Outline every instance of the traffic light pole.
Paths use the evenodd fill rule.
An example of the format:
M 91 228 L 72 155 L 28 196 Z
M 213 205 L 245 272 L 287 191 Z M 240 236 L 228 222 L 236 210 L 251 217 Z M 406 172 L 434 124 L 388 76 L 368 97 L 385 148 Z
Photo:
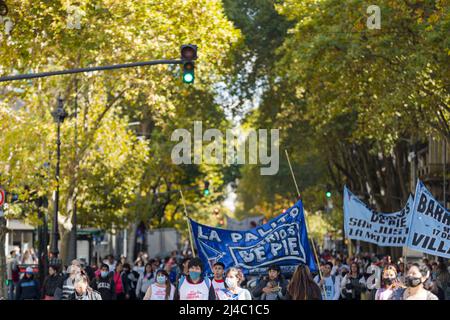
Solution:
M 47 72 L 38 73 L 22 74 L 10 76 L 0 77 L 0 82 L 12 81 L 48 77 L 52 76 L 72 74 L 99 71 L 129 68 L 144 66 L 156 65 L 169 64 L 182 64 L 186 61 L 180 60 L 151 60 L 153 61 L 135 62 L 136 63 L 121 64 L 102 66 L 91 67 L 85 68 L 80 68 L 64 70 Z

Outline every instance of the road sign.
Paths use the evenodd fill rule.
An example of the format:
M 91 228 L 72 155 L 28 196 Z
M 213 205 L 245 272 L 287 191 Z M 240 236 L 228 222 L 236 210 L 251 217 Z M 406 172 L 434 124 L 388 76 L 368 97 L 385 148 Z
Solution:
M 0 188 L 0 206 L 2 206 L 4 204 L 5 200 L 5 192 L 4 190 Z

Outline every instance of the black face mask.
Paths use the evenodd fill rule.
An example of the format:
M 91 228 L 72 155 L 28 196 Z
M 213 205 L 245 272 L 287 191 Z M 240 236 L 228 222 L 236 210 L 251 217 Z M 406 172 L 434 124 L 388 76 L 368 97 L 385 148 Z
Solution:
M 412 277 L 408 276 L 406 277 L 405 278 L 405 284 L 409 287 L 416 287 L 422 283 L 421 278 L 416 277 Z
M 393 279 L 389 278 L 384 278 L 382 279 L 384 286 L 389 286 L 393 284 Z

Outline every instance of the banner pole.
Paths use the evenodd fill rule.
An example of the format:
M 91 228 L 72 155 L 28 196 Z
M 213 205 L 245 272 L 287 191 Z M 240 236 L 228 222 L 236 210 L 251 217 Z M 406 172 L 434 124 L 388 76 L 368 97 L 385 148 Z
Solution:
M 190 241 L 191 248 L 193 257 L 196 258 L 195 253 L 193 245 L 193 238 L 190 221 L 189 220 L 186 206 L 184 197 L 181 189 L 180 188 L 180 193 L 182 201 L 184 207 L 184 211 L 188 226 Z
M 287 150 L 285 149 L 286 158 L 287 158 L 291 174 L 297 191 L 298 196 L 300 199 L 300 193 L 296 179 L 292 168 Z M 322 273 L 320 269 L 320 261 L 318 257 L 314 241 L 313 240 L 311 236 L 311 243 L 313 248 L 313 252 L 316 260 L 320 279 L 323 279 Z M 308 239 L 310 236 L 307 215 L 306 211 L 304 209 L 305 220 L 305 224 L 307 231 L 308 235 Z M 325 297 L 326 297 L 326 292 L 324 286 L 323 289 Z

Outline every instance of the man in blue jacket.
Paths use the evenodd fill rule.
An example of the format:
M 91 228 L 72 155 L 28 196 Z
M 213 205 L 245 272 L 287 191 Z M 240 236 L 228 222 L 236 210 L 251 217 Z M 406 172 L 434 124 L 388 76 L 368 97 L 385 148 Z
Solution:
M 34 279 L 33 269 L 31 267 L 27 267 L 25 273 L 24 277 L 20 280 L 17 286 L 16 295 L 16 300 L 39 300 L 40 296 L 40 286 L 38 280 Z

